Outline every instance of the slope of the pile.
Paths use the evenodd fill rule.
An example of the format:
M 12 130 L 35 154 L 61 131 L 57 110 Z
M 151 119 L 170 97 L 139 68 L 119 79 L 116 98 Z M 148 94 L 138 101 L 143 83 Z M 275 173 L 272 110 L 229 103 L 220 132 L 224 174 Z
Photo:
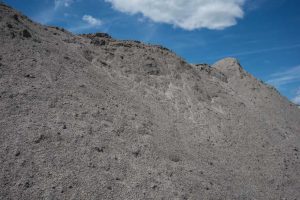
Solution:
M 151 46 L 131 41 L 117 41 L 104 34 L 75 36 L 62 29 L 42 26 L 33 22 L 5 5 L 1 4 L 0 9 L 0 156 L 0 199 L 296 199 L 300 197 L 300 168 L 299 159 L 300 139 L 300 113 L 298 108 L 279 95 L 276 91 L 261 83 L 244 71 L 235 59 L 225 59 L 215 64 L 212 68 L 189 64 L 165 48 L 157 46 Z

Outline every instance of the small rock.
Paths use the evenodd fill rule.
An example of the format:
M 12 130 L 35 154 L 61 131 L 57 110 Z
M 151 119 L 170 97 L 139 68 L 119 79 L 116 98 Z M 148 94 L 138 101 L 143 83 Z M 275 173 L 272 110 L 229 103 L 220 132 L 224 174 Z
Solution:
M 39 136 L 40 137 L 33 142 L 38 143 L 39 143 L 47 138 L 42 134 Z
M 13 26 L 9 23 L 7 23 L 7 27 L 9 28 L 13 28 Z
M 133 152 L 133 154 L 136 158 L 140 156 L 141 153 L 140 150 L 137 150 Z
M 17 151 L 15 155 L 17 158 L 20 154 L 20 151 Z
M 154 185 L 151 186 L 152 189 L 156 189 L 158 186 L 154 184 Z
M 13 17 L 16 21 L 19 21 L 18 15 L 16 14 L 14 14 Z
M 179 162 L 180 160 L 179 156 L 175 155 L 171 155 L 170 154 L 169 159 L 174 162 Z
M 26 188 L 28 188 L 32 185 L 28 182 L 30 181 L 27 181 L 24 186 Z
M 104 147 L 98 148 L 100 147 L 95 147 L 94 149 L 98 152 L 104 152 Z
M 26 74 L 25 77 L 28 78 L 36 78 L 34 75 L 30 74 Z
M 94 38 L 91 42 L 91 44 L 94 44 L 96 46 L 101 46 L 106 45 L 106 41 L 104 40 L 100 40 L 95 38 L 95 40 Z
M 30 33 L 27 29 L 24 29 L 22 33 L 23 35 L 23 37 L 27 38 L 31 38 L 32 37 Z

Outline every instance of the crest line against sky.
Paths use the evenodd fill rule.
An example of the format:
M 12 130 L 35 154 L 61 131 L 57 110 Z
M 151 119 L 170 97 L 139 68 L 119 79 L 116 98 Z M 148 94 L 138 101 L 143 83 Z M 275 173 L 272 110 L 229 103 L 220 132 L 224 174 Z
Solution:
M 43 24 L 63 27 L 68 30 L 75 33 L 107 32 L 117 39 L 131 39 L 153 44 L 160 44 L 172 50 L 191 63 L 207 63 L 211 64 L 225 57 L 237 57 L 245 69 L 256 77 L 275 87 L 285 96 L 296 103 L 300 104 L 300 1 L 296 0 L 192 0 L 168 0 L 164 1 L 158 0 L 64 0 L 29 0 L 25 1 L 13 0 L 4 0 L 4 2 L 20 11 L 34 20 Z

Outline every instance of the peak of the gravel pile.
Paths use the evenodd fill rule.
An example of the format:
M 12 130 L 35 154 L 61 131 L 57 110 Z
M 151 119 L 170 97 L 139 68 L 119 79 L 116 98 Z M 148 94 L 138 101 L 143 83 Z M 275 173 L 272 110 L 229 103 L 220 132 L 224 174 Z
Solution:
M 242 67 L 241 66 L 238 60 L 234 58 L 225 58 L 215 63 L 212 67 L 213 67 L 225 74 L 226 76 L 230 78 L 233 77 L 239 77 L 243 78 L 246 74 L 246 73 Z
M 212 66 L 205 64 L 190 64 L 166 48 L 158 45 L 149 45 L 136 41 L 122 41 L 115 39 L 104 33 L 75 35 L 62 28 L 45 26 L 35 23 L 20 13 L 1 3 L 0 8 L 0 156 L 0 199 L 191 199 L 300 199 L 300 162 L 299 158 L 300 142 L 300 110 L 275 90 L 259 81 L 244 70 L 236 59 L 227 58 L 218 62 Z

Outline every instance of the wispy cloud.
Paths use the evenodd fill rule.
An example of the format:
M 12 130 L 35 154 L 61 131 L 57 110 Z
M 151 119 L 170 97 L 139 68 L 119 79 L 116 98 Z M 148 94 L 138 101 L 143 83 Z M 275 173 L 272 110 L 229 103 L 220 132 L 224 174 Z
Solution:
M 54 3 L 54 9 L 59 9 L 61 7 L 68 7 L 75 1 L 73 0 L 55 0 Z
M 272 74 L 271 74 L 270 78 L 267 82 L 267 83 L 275 86 L 276 87 L 278 87 L 292 83 L 299 82 L 300 82 L 300 65 L 289 69 L 285 71 Z
M 245 6 L 247 10 L 251 10 L 250 11 L 259 9 L 262 5 L 269 1 L 270 0 L 252 0 L 250 1 L 246 1 L 246 6 Z
M 300 82 L 300 65 L 299 65 L 297 66 L 296 66 L 284 71 L 271 74 L 269 80 L 265 81 L 269 84 L 274 86 L 278 89 L 287 89 L 290 91 L 291 95 L 294 98 L 291 98 L 291 101 L 297 104 L 300 104 L 300 86 L 299 88 Z M 298 88 L 298 89 L 294 90 L 296 84 Z
M 243 51 L 236 53 L 230 53 L 222 55 L 217 56 L 213 56 L 207 58 L 210 59 L 214 60 L 226 57 L 232 57 L 245 56 L 259 54 L 270 52 L 277 51 L 287 50 L 292 49 L 300 48 L 300 43 L 295 43 L 297 44 L 291 45 L 278 47 L 274 47 L 262 49 L 255 50 L 249 51 Z M 253 42 L 255 42 L 254 40 Z
M 47 24 L 53 22 L 56 18 L 57 16 L 63 9 L 72 6 L 70 5 L 76 2 L 74 1 L 80 1 L 78 0 L 54 0 L 54 4 L 53 4 L 45 9 L 41 10 L 34 15 L 33 18 L 34 20 L 39 22 L 43 24 Z M 66 17 L 66 15 L 63 16 Z
M 231 56 L 238 56 L 249 55 L 263 53 L 267 52 L 276 51 L 291 49 L 298 48 L 300 47 L 300 43 L 298 44 L 288 46 L 278 47 L 277 47 L 262 49 L 250 51 L 248 51 L 237 53 L 233 53 L 229 55 Z
M 50 9 L 46 9 L 39 12 L 34 15 L 36 16 L 33 16 L 33 20 L 43 24 L 47 24 L 53 21 L 55 14 L 55 10 L 52 8 L 48 8 Z

